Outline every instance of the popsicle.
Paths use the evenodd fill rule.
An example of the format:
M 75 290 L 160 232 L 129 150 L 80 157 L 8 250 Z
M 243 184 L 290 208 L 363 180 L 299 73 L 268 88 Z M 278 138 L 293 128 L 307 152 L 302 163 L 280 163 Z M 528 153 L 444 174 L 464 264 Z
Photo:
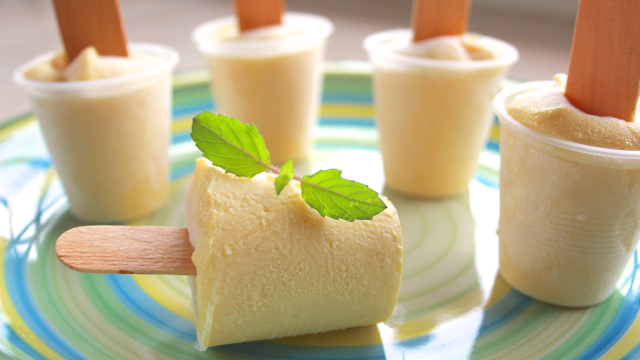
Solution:
M 296 160 L 308 159 L 312 149 L 312 132 L 318 120 L 322 83 L 322 63 L 326 43 L 334 28 L 330 20 L 317 15 L 302 13 L 282 13 L 284 2 L 272 0 L 238 0 L 236 4 L 236 16 L 217 19 L 202 24 L 193 31 L 192 37 L 206 60 L 211 74 L 211 89 L 216 100 L 217 112 L 240 119 L 246 123 L 254 123 L 259 127 L 270 150 L 273 162 L 281 165 L 290 158 Z
M 464 0 L 439 1 L 435 0 L 415 0 L 413 11 L 413 29 L 399 29 L 380 32 L 366 38 L 364 44 L 373 65 L 373 82 L 376 116 L 385 177 L 385 185 L 394 190 L 408 195 L 433 198 L 451 196 L 466 191 L 476 171 L 479 157 L 485 146 L 492 120 L 491 102 L 505 73 L 518 59 L 518 51 L 508 43 L 483 35 L 466 33 L 470 1 Z
M 225 173 L 205 159 L 198 159 L 193 177 L 188 187 L 186 204 L 188 228 L 136 227 L 87 227 L 72 229 L 62 235 L 56 244 L 56 251 L 62 263 L 78 271 L 106 273 L 163 273 L 193 275 L 191 283 L 199 342 L 202 347 L 327 331 L 374 324 L 387 320 L 393 311 L 399 290 L 402 260 L 401 231 L 397 212 L 386 198 L 387 209 L 370 220 L 350 222 L 322 217 L 302 200 L 299 183 L 289 183 L 278 197 L 274 190 L 274 175 L 261 174 L 249 179 Z
M 77 218 L 87 221 L 106 223 L 128 220 L 145 215 L 161 206 L 168 194 L 169 176 L 169 154 L 171 107 L 171 73 L 179 58 L 174 50 L 160 45 L 132 43 L 128 49 L 117 0 L 76 1 L 68 0 L 55 0 L 54 5 L 65 50 L 41 55 L 16 70 L 14 80 L 28 95 L 56 169 L 69 200 L 71 213 Z
M 568 80 L 558 75 L 555 82 L 523 84 L 506 90 L 496 98 L 496 109 L 501 121 L 501 212 L 498 232 L 500 239 L 500 272 L 507 282 L 522 292 L 539 300 L 565 306 L 588 306 L 604 301 L 610 296 L 631 256 L 638 246 L 640 215 L 640 189 L 637 182 L 640 175 L 640 125 L 633 122 L 637 104 L 640 83 L 640 3 L 634 0 L 609 2 L 581 0 L 576 24 Z

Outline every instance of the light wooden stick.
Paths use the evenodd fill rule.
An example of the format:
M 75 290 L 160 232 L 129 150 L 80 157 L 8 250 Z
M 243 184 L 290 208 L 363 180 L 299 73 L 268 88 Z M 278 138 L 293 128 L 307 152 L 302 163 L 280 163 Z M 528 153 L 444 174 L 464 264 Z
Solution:
M 124 27 L 122 22 L 118 0 L 53 0 L 59 28 L 68 61 L 72 61 L 86 46 L 94 46 L 100 55 L 128 56 L 127 43 Z
M 189 236 L 186 228 L 151 226 L 86 226 L 74 228 L 65 232 L 58 238 L 55 248 L 56 254 L 61 262 L 68 267 L 76 271 L 92 273 L 134 274 L 162 274 L 195 275 L 197 271 L 191 259 L 194 250 L 189 241 Z
M 461 35 L 465 33 L 467 29 L 468 18 L 470 10 L 470 0 L 414 0 L 413 7 L 412 27 L 414 32 L 414 42 L 422 41 L 433 37 L 449 35 Z
M 576 107 L 589 114 L 601 116 L 611 116 L 628 121 L 633 121 L 640 91 L 640 0 L 617 0 L 613 1 L 591 0 L 580 0 L 578 14 L 574 34 L 565 96 Z
M 277 25 L 281 24 L 281 20 L 284 9 L 284 5 L 283 0 L 234 0 L 235 10 L 241 32 L 266 26 Z

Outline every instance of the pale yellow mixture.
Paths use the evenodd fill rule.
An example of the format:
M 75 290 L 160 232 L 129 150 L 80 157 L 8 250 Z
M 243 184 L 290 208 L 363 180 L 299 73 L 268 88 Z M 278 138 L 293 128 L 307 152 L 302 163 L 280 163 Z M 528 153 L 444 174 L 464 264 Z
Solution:
M 171 85 L 170 70 L 126 81 L 105 83 L 129 75 L 136 75 L 148 69 L 171 60 L 170 55 L 132 51 L 131 58 L 101 57 L 93 48 L 87 48 L 69 65 L 61 54 L 24 69 L 23 75 L 26 79 L 37 82 L 22 84 L 29 96 L 57 171 L 69 199 L 71 211 L 76 217 L 86 221 L 107 222 L 120 221 L 139 217 L 159 207 L 165 200 L 168 193 L 171 102 Z M 42 88 L 38 83 L 51 83 L 52 88 Z
M 401 228 L 396 210 L 387 199 L 383 198 L 388 208 L 371 220 L 350 222 L 322 217 L 302 200 L 299 183 L 292 181 L 278 197 L 274 189 L 274 175 L 260 174 L 252 179 L 240 178 L 225 173 L 205 159 L 197 159 L 195 172 L 187 190 L 186 209 L 190 239 L 195 248 L 193 259 L 198 275 L 191 279 L 199 344 L 202 348 L 226 344 L 321 332 L 374 324 L 387 320 L 393 311 L 399 291 L 402 262 Z
M 640 236 L 640 160 L 599 157 L 555 147 L 524 135 L 508 126 L 501 126 L 501 208 L 498 234 L 500 238 L 500 273 L 509 283 L 522 292 L 543 301 L 566 306 L 586 306 L 602 302 L 614 291 L 616 284 L 636 247 Z M 518 96 L 506 106 L 508 113 L 523 124 L 553 136 L 578 143 L 601 147 L 639 150 L 638 125 L 617 119 L 588 115 L 571 106 L 563 96 L 563 84 L 560 80 L 555 86 L 538 89 Z
M 274 163 L 281 164 L 290 158 L 304 159 L 309 157 L 312 144 L 312 132 L 317 122 L 322 81 L 322 61 L 326 38 L 331 31 L 331 25 L 312 17 L 308 18 L 301 14 L 294 16 L 286 16 L 283 25 L 238 34 L 236 23 L 224 23 L 207 31 L 196 32 L 195 38 L 207 60 L 211 74 L 211 84 L 216 104 L 216 112 L 236 118 L 245 123 L 253 123 L 259 128 Z M 309 36 L 317 33 L 327 33 L 323 36 Z
M 556 86 L 539 89 L 517 96 L 514 101 L 506 106 L 508 113 L 525 125 L 539 131 L 558 138 L 582 144 L 612 149 L 629 150 L 640 150 L 640 124 L 633 122 L 628 122 L 615 118 L 590 115 L 581 111 L 570 104 L 564 95 L 564 89 L 566 82 L 566 75 L 556 75 Z
M 87 47 L 70 63 L 68 63 L 65 53 L 61 51 L 57 53 L 50 60 L 35 64 L 24 71 L 24 77 L 30 80 L 48 82 L 63 82 L 84 81 L 111 78 L 138 73 L 148 69 L 162 62 L 162 59 L 143 52 L 135 51 L 131 53 L 128 57 L 106 56 L 100 56 L 94 47 Z
M 517 51 L 507 44 L 477 35 L 465 35 L 461 37 L 441 37 L 414 44 L 409 36 L 400 34 L 396 37 L 369 46 L 366 42 L 374 68 L 373 78 L 376 118 L 384 167 L 386 185 L 395 190 L 410 195 L 430 197 L 444 197 L 465 191 L 475 172 L 480 153 L 485 146 L 492 119 L 491 104 L 504 74 L 517 57 Z

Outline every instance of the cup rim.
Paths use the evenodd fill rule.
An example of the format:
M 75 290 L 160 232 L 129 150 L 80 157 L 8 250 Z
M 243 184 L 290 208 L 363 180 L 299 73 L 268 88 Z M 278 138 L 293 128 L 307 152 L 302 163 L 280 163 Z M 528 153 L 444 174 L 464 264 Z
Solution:
M 237 21 L 236 16 L 228 16 L 212 20 L 204 23 L 196 27 L 192 32 L 191 37 L 193 41 L 202 53 L 206 53 L 241 52 L 249 50 L 253 51 L 263 49 L 267 50 L 278 46 L 295 45 L 307 43 L 313 40 L 323 40 L 334 32 L 334 24 L 326 17 L 314 14 L 298 12 L 285 12 L 284 18 L 299 19 L 304 18 L 316 21 L 321 24 L 321 28 L 317 31 L 307 34 L 267 41 L 258 40 L 232 41 L 211 41 L 211 38 L 204 36 L 211 30 Z
M 395 52 L 384 49 L 379 46 L 380 41 L 386 40 L 390 38 L 412 36 L 412 29 L 400 28 L 376 32 L 366 37 L 363 42 L 363 46 L 369 56 L 376 55 L 383 56 L 393 60 L 402 62 L 417 66 L 426 67 L 448 69 L 483 69 L 508 66 L 512 65 L 518 61 L 519 57 L 519 52 L 514 46 L 502 40 L 481 34 L 475 34 L 484 42 L 488 42 L 505 50 L 505 55 L 496 59 L 465 61 L 458 61 L 424 58 Z
M 136 81 L 143 78 L 147 78 L 173 69 L 180 59 L 179 53 L 172 48 L 164 45 L 149 43 L 144 43 L 132 42 L 127 45 L 130 50 L 157 52 L 166 54 L 169 57 L 164 61 L 150 68 L 143 71 L 109 78 L 81 81 L 55 82 L 50 82 L 27 79 L 23 74 L 27 69 L 50 59 L 55 55 L 56 51 L 51 51 L 40 55 L 25 63 L 16 69 L 13 74 L 13 82 L 24 88 L 45 90 L 46 91 L 63 91 L 114 86 Z
M 501 126 L 504 124 L 516 131 L 536 140 L 561 148 L 581 153 L 598 156 L 620 159 L 640 159 L 640 150 L 626 150 L 605 148 L 583 144 L 557 138 L 526 126 L 512 117 L 506 110 L 506 104 L 512 102 L 517 95 L 545 87 L 550 87 L 555 85 L 556 81 L 534 81 L 510 86 L 502 90 L 495 98 L 493 102 L 493 111 L 498 116 Z

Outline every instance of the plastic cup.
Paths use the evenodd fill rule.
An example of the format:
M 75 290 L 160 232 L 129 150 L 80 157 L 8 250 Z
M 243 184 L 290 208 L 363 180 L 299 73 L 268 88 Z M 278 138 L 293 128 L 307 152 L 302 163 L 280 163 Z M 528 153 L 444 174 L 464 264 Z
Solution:
M 255 123 L 263 137 L 274 163 L 283 163 L 289 158 L 304 159 L 309 156 L 312 144 L 312 130 L 317 123 L 322 83 L 322 64 L 326 40 L 333 30 L 333 24 L 327 19 L 316 15 L 297 13 L 287 13 L 282 24 L 286 26 L 300 26 L 312 27 L 308 31 L 280 36 L 261 36 L 243 35 L 242 39 L 222 39 L 219 33 L 237 27 L 235 17 L 227 17 L 211 21 L 201 25 L 194 30 L 192 36 L 197 46 L 207 60 L 211 75 L 211 85 L 217 106 L 216 111 L 224 115 L 233 117 L 245 123 Z
M 480 36 L 480 44 L 493 50 L 499 58 L 492 60 L 466 61 L 437 60 L 403 54 L 386 48 L 384 44 L 393 39 L 411 38 L 412 34 L 407 28 L 374 33 L 365 39 L 364 44 L 373 66 L 373 79 L 376 119 L 377 123 L 386 184 L 389 188 L 409 195 L 425 197 L 443 197 L 457 194 L 466 190 L 475 172 L 480 154 L 486 143 L 492 120 L 491 103 L 498 91 L 500 83 L 508 68 L 518 60 L 518 51 L 508 43 L 485 36 Z
M 563 306 L 589 306 L 603 301 L 611 295 L 626 265 L 637 246 L 640 233 L 640 151 L 616 150 L 585 145 L 559 139 L 526 127 L 508 114 L 504 108 L 519 94 L 543 87 L 553 86 L 555 81 L 526 83 L 505 89 L 494 100 L 494 110 L 499 117 L 501 126 L 500 149 L 501 158 L 500 177 L 500 216 L 498 233 L 500 241 L 500 273 L 506 281 L 521 292 L 539 300 Z
M 169 188 L 169 148 L 171 132 L 171 73 L 180 56 L 172 49 L 160 45 L 130 43 L 130 50 L 144 52 L 163 60 L 158 64 L 141 72 L 105 79 L 69 82 L 43 82 L 26 79 L 23 74 L 26 69 L 52 58 L 54 53 L 44 54 L 18 68 L 14 74 L 14 81 L 26 91 L 61 181 L 68 198 L 72 215 L 81 220 L 92 222 L 114 222 L 136 218 L 149 213 L 161 206 L 166 199 Z

